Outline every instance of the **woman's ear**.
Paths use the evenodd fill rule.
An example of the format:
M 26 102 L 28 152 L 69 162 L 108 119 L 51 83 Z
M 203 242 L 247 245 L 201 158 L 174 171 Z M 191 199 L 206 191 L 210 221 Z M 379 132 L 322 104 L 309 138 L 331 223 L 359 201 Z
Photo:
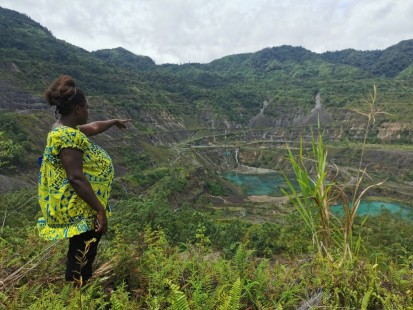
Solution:
M 81 106 L 79 104 L 75 104 L 73 108 L 74 113 L 78 115 L 79 114 L 81 110 Z

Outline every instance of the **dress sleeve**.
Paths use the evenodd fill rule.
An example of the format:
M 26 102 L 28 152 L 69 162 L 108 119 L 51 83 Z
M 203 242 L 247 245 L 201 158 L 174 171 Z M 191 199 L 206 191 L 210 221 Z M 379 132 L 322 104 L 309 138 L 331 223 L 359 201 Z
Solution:
M 59 127 L 54 130 L 50 136 L 50 140 L 48 144 L 52 146 L 52 155 L 59 156 L 62 149 L 69 148 L 78 150 L 82 152 L 85 152 L 89 146 L 89 141 L 87 138 L 80 130 L 69 127 Z

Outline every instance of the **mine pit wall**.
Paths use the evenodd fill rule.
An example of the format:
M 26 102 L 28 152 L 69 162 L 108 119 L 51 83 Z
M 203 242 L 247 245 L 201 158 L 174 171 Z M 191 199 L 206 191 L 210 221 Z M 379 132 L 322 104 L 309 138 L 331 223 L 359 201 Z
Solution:
M 318 129 L 318 124 L 298 124 L 300 119 L 304 119 L 305 113 L 281 114 L 277 117 L 270 118 L 265 115 L 266 121 L 262 122 L 257 118 L 247 127 L 221 119 L 213 120 L 213 112 L 205 124 L 201 121 L 199 130 L 188 130 L 180 117 L 164 111 L 149 110 L 142 107 L 135 111 L 123 109 L 105 102 L 101 97 L 89 98 L 92 103 L 91 121 L 116 117 L 131 118 L 137 125 L 141 125 L 142 129 L 131 126 L 126 133 L 113 129 L 95 139 L 104 148 L 115 148 L 121 145 L 132 145 L 139 141 L 155 146 L 185 147 L 202 146 L 212 147 L 217 146 L 223 147 L 228 146 L 234 153 L 233 149 L 239 147 L 239 160 L 248 164 L 275 165 L 262 155 L 266 152 L 259 147 L 275 147 L 296 146 L 301 137 L 305 143 L 311 142 L 312 132 L 316 133 Z M 413 126 L 407 123 L 389 122 L 383 122 L 379 121 L 368 130 L 367 143 L 377 143 L 377 149 L 365 151 L 365 161 L 369 168 L 381 175 L 387 174 L 392 178 L 400 178 L 408 182 L 412 165 L 411 151 L 404 152 L 379 149 L 380 143 L 389 144 L 413 144 Z M 35 144 L 41 145 L 44 141 L 51 124 L 55 121 L 54 113 L 47 105 L 44 100 L 10 85 L 0 83 L 0 89 L 4 90 L 0 97 L 0 111 L 12 111 L 18 114 L 25 113 L 35 115 L 36 123 L 26 125 L 35 130 L 33 137 Z M 328 124 L 320 124 L 326 144 L 344 145 L 348 142 L 363 142 L 367 126 L 366 117 L 344 109 L 338 109 L 332 114 L 333 122 Z M 342 148 L 342 155 L 338 154 L 333 158 L 335 162 L 354 167 L 357 150 Z M 236 163 L 233 155 L 227 155 L 216 165 L 223 168 L 232 166 Z M 285 151 L 280 156 L 276 156 L 275 167 L 284 167 Z M 246 149 L 245 144 L 254 144 L 251 148 L 258 147 L 254 151 Z M 218 158 L 223 155 L 221 150 L 212 158 Z M 259 127 L 273 123 L 276 126 L 264 127 Z M 194 115 L 194 119 L 199 119 L 199 116 Z M 209 128 L 211 122 L 215 125 Z
M 384 197 L 398 201 L 405 201 L 405 205 L 410 205 L 413 197 L 413 173 L 411 169 L 413 166 L 413 151 L 402 151 L 371 149 L 365 149 L 361 167 L 366 169 L 368 176 L 365 176 L 361 189 L 369 185 L 385 181 L 384 184 L 369 190 L 366 196 L 371 196 Z M 287 153 L 286 149 L 276 144 L 270 146 L 266 143 L 265 148 L 233 147 L 221 148 L 223 147 L 193 148 L 199 158 L 202 158 L 204 163 L 222 173 L 232 170 L 237 170 L 245 166 L 270 169 L 290 175 L 294 174 L 290 163 L 287 159 Z M 348 148 L 342 147 L 328 147 L 328 169 L 332 175 L 335 175 L 337 169 L 339 169 L 338 181 L 344 183 L 350 182 L 354 181 L 358 170 L 361 153 L 361 149 Z M 351 186 L 347 188 L 351 191 Z
M 295 141 L 296 143 L 301 138 L 305 141 L 310 142 L 312 137 L 312 133 L 317 133 L 319 129 L 315 126 L 298 126 L 294 127 L 286 127 L 258 129 L 230 130 L 226 130 L 226 134 L 221 133 L 216 135 L 212 132 L 205 136 L 190 142 L 196 145 L 209 145 L 230 143 L 235 141 L 246 142 L 262 141 L 275 142 L 283 142 L 287 143 Z M 413 143 L 413 129 L 410 124 L 396 123 L 382 123 L 382 125 L 371 128 L 368 133 L 366 143 L 404 144 L 409 144 Z M 340 142 L 363 142 L 365 137 L 366 131 L 365 127 L 348 124 L 339 124 L 335 125 L 325 125 L 320 128 L 323 133 L 324 141 L 328 143 Z
M 402 150 L 404 151 L 385 149 L 370 149 L 364 149 L 363 159 L 361 165 L 362 169 L 366 168 L 367 173 L 378 182 L 386 179 L 397 182 L 413 183 L 413 150 Z M 271 144 L 265 143 L 255 148 L 251 148 L 247 146 L 241 146 L 238 150 L 238 162 L 245 165 L 276 170 L 291 170 L 291 166 L 287 158 L 287 153 L 285 145 L 277 143 Z M 362 148 L 344 147 L 333 147 L 327 147 L 328 162 L 332 165 L 337 165 L 339 169 L 342 168 L 349 172 L 357 171 L 362 153 Z M 230 159 L 225 159 L 229 164 L 238 165 L 232 157 L 235 156 L 235 152 L 232 148 Z M 292 153 L 299 151 L 292 146 Z
M 282 111 L 275 117 L 270 117 L 263 114 L 258 117 L 253 117 L 248 124 L 243 125 L 226 120 L 220 116 L 216 116 L 212 112 L 208 114 L 208 118 L 202 117 L 204 111 L 199 111 L 199 115 L 194 115 L 193 119 L 199 122 L 199 130 L 189 130 L 180 116 L 174 115 L 164 110 L 158 111 L 148 109 L 141 107 L 130 108 L 115 106 L 98 96 L 89 98 L 92 107 L 91 120 L 112 118 L 116 117 L 123 118 L 130 118 L 137 124 L 141 125 L 142 129 L 135 130 L 135 134 L 146 142 L 156 146 L 163 145 L 170 146 L 185 140 L 192 140 L 189 144 L 204 145 L 209 145 L 237 140 L 245 142 L 260 141 L 260 140 L 273 142 L 280 141 L 298 141 L 301 136 L 306 141 L 311 141 L 311 127 L 317 133 L 318 125 L 316 120 L 312 120 L 312 123 L 307 123 L 309 114 L 304 111 Z M 321 128 L 324 132 L 324 138 L 326 142 L 346 141 L 359 142 L 364 140 L 367 126 L 367 118 L 361 115 L 346 109 L 336 109 L 332 111 L 321 111 L 319 115 L 329 116 L 329 123 L 321 123 Z M 7 82 L 0 80 L 0 111 L 12 111 L 18 113 L 30 113 L 41 110 L 50 114 L 50 120 L 54 122 L 54 115 L 44 99 Z M 413 126 L 409 123 L 382 121 L 378 118 L 376 124 L 370 126 L 367 137 L 367 143 L 408 144 L 413 143 Z M 195 139 L 195 137 L 204 137 Z

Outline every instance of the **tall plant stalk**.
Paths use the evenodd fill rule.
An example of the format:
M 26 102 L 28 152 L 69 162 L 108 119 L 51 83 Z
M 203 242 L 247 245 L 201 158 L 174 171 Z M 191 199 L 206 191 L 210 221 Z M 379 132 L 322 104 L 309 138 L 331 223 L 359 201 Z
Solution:
M 288 147 L 288 157 L 293 168 L 300 191 L 299 195 L 290 180 L 286 178 L 291 193 L 285 192 L 296 207 L 302 218 L 311 231 L 313 238 L 313 242 L 316 246 L 319 252 L 321 252 L 325 255 L 329 255 L 328 250 L 330 248 L 331 236 L 331 224 L 330 220 L 331 216 L 329 206 L 330 206 L 329 197 L 333 184 L 326 180 L 327 173 L 326 169 L 327 163 L 327 152 L 325 151 L 321 131 L 315 139 L 312 134 L 312 159 L 310 160 L 304 157 L 304 150 L 302 137 L 300 143 L 298 159 L 296 159 L 291 150 Z M 316 214 L 318 210 L 319 222 L 315 220 Z M 315 174 L 310 173 L 311 169 L 315 171 Z M 306 162 L 310 164 L 309 168 Z
M 362 168 L 365 147 L 370 127 L 375 123 L 375 117 L 379 114 L 387 114 L 376 107 L 377 97 L 377 90 L 375 86 L 367 102 L 369 108 L 367 111 L 357 110 L 354 111 L 368 118 L 363 143 L 356 180 L 353 186 L 351 198 L 348 198 L 345 186 L 339 184 L 335 181 L 339 171 L 335 168 L 337 173 L 333 174 L 332 165 L 328 165 L 327 158 L 327 152 L 324 147 L 323 138 L 319 125 L 317 137 L 312 132 L 311 147 L 312 152 L 310 158 L 304 157 L 304 150 L 302 137 L 300 141 L 299 153 L 296 157 L 288 147 L 288 158 L 292 166 L 299 188 L 298 193 L 290 180 L 285 176 L 290 192 L 283 191 L 289 197 L 307 226 L 311 230 L 314 243 L 319 253 L 332 259 L 331 250 L 337 247 L 342 247 L 343 259 L 352 255 L 352 249 L 357 248 L 353 241 L 353 227 L 355 218 L 362 199 L 368 190 L 384 183 L 380 182 L 363 188 L 361 187 L 364 176 L 367 175 L 366 168 Z M 342 202 L 344 213 L 343 222 L 335 218 L 331 212 L 331 206 L 338 201 Z M 331 180 L 326 179 L 331 174 Z
M 377 116 L 383 114 L 389 115 L 389 113 L 383 112 L 381 107 L 377 107 L 377 90 L 376 85 L 373 85 L 373 92 L 369 94 L 367 101 L 366 99 L 367 108 L 366 110 L 354 109 L 353 111 L 367 118 L 367 122 L 363 140 L 356 181 L 354 187 L 351 198 L 351 207 L 346 196 L 343 192 L 343 188 L 338 188 L 341 193 L 344 211 L 345 211 L 344 238 L 346 246 L 346 251 L 351 254 L 350 248 L 353 248 L 352 230 L 356 214 L 362 199 L 369 189 L 373 187 L 382 185 L 385 181 L 372 184 L 361 191 L 361 186 L 364 176 L 368 176 L 366 167 L 363 168 L 363 161 L 369 130 L 375 123 Z

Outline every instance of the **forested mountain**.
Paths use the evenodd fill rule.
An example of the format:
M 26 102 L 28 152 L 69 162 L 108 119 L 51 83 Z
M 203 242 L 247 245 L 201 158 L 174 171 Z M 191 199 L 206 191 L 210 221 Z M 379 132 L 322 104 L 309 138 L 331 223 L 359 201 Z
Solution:
M 413 134 L 410 122 L 412 115 L 411 104 L 413 89 L 413 40 L 403 41 L 382 51 L 366 51 L 346 50 L 317 54 L 301 47 L 285 46 L 266 48 L 257 52 L 226 56 L 205 64 L 191 63 L 180 65 L 169 64 L 157 65 L 149 56 L 135 55 L 122 47 L 90 52 L 55 38 L 50 31 L 27 16 L 11 10 L 0 8 L 0 27 L 5 30 L 0 33 L 0 86 L 3 91 L 0 106 L 3 110 L 1 130 L 7 138 L 24 142 L 30 158 L 26 160 L 14 155 L 17 167 L 25 167 L 41 149 L 41 140 L 53 115 L 45 109 L 42 93 L 52 80 L 62 73 L 72 75 L 80 87 L 86 90 L 94 107 L 93 118 L 103 118 L 115 115 L 133 118 L 133 136 L 137 136 L 150 145 L 173 145 L 177 143 L 211 143 L 199 138 L 212 134 L 214 141 L 223 133 L 234 131 L 233 139 L 242 139 L 248 141 L 262 140 L 296 139 L 302 126 L 313 125 L 320 119 L 324 126 L 328 126 L 329 139 L 343 141 L 361 141 L 364 118 L 352 111 L 363 106 L 372 87 L 376 85 L 379 93 L 378 108 L 387 112 L 381 115 L 368 137 L 370 142 L 393 143 L 410 143 L 413 139 Z M 37 121 L 39 131 L 25 141 L 25 126 L 32 126 Z M 27 114 L 26 110 L 38 112 Z M 317 103 L 321 109 L 314 109 Z
M 62 72 L 72 75 L 93 94 L 124 94 L 133 93 L 137 84 L 146 91 L 153 92 L 159 91 L 180 96 L 179 102 L 188 98 L 190 103 L 206 101 L 215 101 L 216 96 L 221 101 L 231 101 L 235 106 L 234 115 L 228 117 L 246 122 L 248 117 L 252 116 L 250 109 L 257 111 L 263 99 L 276 95 L 280 104 L 291 104 L 290 100 L 311 102 L 314 91 L 320 91 L 325 105 L 344 107 L 348 102 L 348 97 L 363 96 L 373 83 L 389 87 L 393 97 L 389 96 L 392 101 L 398 99 L 394 87 L 401 84 L 403 89 L 412 87 L 407 82 L 397 78 L 401 73 L 404 79 L 413 61 L 413 40 L 403 41 L 382 51 L 365 51 L 347 50 L 317 54 L 300 47 L 284 46 L 269 48 L 253 53 L 227 56 L 207 64 L 157 65 L 147 56 L 138 56 L 122 48 L 89 52 L 56 38 L 48 30 L 25 15 L 6 9 L 1 9 L 1 45 L 0 58 L 3 71 L 14 63 L 22 73 L 15 77 L 27 88 L 35 93 L 40 94 L 49 80 Z M 231 92 L 242 92 L 242 96 L 232 96 Z M 251 97 L 251 102 L 243 102 L 245 96 Z M 222 112 L 226 110 L 214 105 L 215 110 Z M 349 87 L 354 88 L 351 95 L 346 91 Z M 277 103 L 273 101 L 268 110 Z M 288 83 L 288 90 L 283 86 Z
M 54 37 L 50 31 L 24 14 L 0 7 L 0 224 L 0 309 L 307 309 L 311 307 L 361 309 L 407 309 L 413 306 L 411 257 L 413 226 L 402 217 L 389 212 L 367 218 L 353 217 L 349 211 L 344 218 L 331 213 L 317 221 L 322 212 L 313 212 L 315 204 L 329 208 L 343 198 L 343 210 L 354 202 L 362 190 L 368 189 L 372 200 L 403 203 L 410 209 L 412 200 L 413 132 L 413 40 L 403 41 L 383 50 L 367 51 L 347 50 L 319 53 L 292 46 L 269 47 L 254 53 L 231 55 L 207 63 L 157 64 L 147 55 L 136 55 L 121 47 L 90 52 Z M 61 74 L 71 75 L 86 93 L 91 107 L 91 120 L 119 117 L 133 119 L 125 132 L 112 129 L 93 139 L 113 157 L 116 174 L 112 194 L 114 214 L 98 256 L 96 280 L 84 289 L 75 289 L 63 283 L 62 268 L 66 248 L 62 243 L 49 244 L 39 239 L 33 228 L 39 209 L 36 199 L 37 159 L 42 154 L 47 133 L 56 116 L 43 99 L 43 92 L 51 82 Z M 290 197 L 248 196 L 245 187 L 236 186 L 224 178 L 226 172 L 234 170 L 238 173 L 276 171 L 291 177 L 293 189 L 300 174 L 300 168 L 309 188 L 320 186 L 320 191 Z M 320 128 L 324 136 L 316 143 L 312 140 Z M 310 214 L 298 208 L 311 203 Z M 289 156 L 301 156 L 294 167 Z M 280 189 L 288 192 L 286 182 Z M 386 179 L 380 187 L 375 184 Z
M 365 71 L 369 72 L 374 76 L 396 77 L 404 70 L 411 66 L 413 57 L 413 40 L 405 40 L 382 51 L 378 50 L 374 51 L 358 51 L 351 49 L 334 52 L 328 52 L 321 54 L 322 58 L 333 63 L 346 64 L 357 67 Z
M 410 123 L 412 115 L 411 104 L 413 89 L 412 73 L 413 67 L 413 40 L 403 41 L 382 51 L 363 51 L 347 50 L 317 54 L 301 47 L 285 46 L 266 48 L 257 52 L 226 56 L 205 64 L 191 63 L 180 65 L 169 64 L 157 65 L 149 56 L 135 55 L 122 47 L 90 52 L 55 38 L 50 31 L 27 16 L 11 10 L 0 8 L 0 27 L 5 30 L 0 33 L 0 86 L 3 90 L 0 105 L 4 112 L 2 117 L 4 121 L 0 128 L 9 139 L 25 142 L 25 126 L 38 122 L 38 131 L 24 143 L 30 159 L 25 160 L 15 156 L 15 163 L 20 167 L 27 165 L 41 149 L 41 140 L 53 115 L 49 112 L 44 117 L 45 109 L 42 93 L 52 80 L 62 73 L 72 75 L 80 87 L 86 90 L 94 107 L 93 118 L 103 118 L 115 115 L 133 118 L 133 136 L 138 135 L 143 142 L 154 145 L 170 145 L 187 140 L 191 143 L 206 143 L 196 137 L 211 133 L 215 142 L 220 133 L 233 131 L 237 140 L 240 132 L 246 141 L 261 139 L 294 139 L 298 137 L 300 127 L 317 123 L 318 118 L 329 127 L 329 139 L 344 141 L 351 140 L 360 141 L 364 119 L 351 110 L 363 106 L 373 85 L 377 85 L 380 96 L 378 102 L 379 108 L 385 110 L 369 137 L 371 142 L 394 143 L 411 143 L 413 135 Z M 317 99 L 322 109 L 314 111 Z M 26 114 L 25 110 L 38 112 Z M 17 116 L 9 112 L 20 112 Z
M 120 67 L 131 70 L 155 70 L 155 63 L 150 57 L 146 56 L 138 56 L 120 47 L 113 49 L 99 50 L 92 53 L 107 63 Z

